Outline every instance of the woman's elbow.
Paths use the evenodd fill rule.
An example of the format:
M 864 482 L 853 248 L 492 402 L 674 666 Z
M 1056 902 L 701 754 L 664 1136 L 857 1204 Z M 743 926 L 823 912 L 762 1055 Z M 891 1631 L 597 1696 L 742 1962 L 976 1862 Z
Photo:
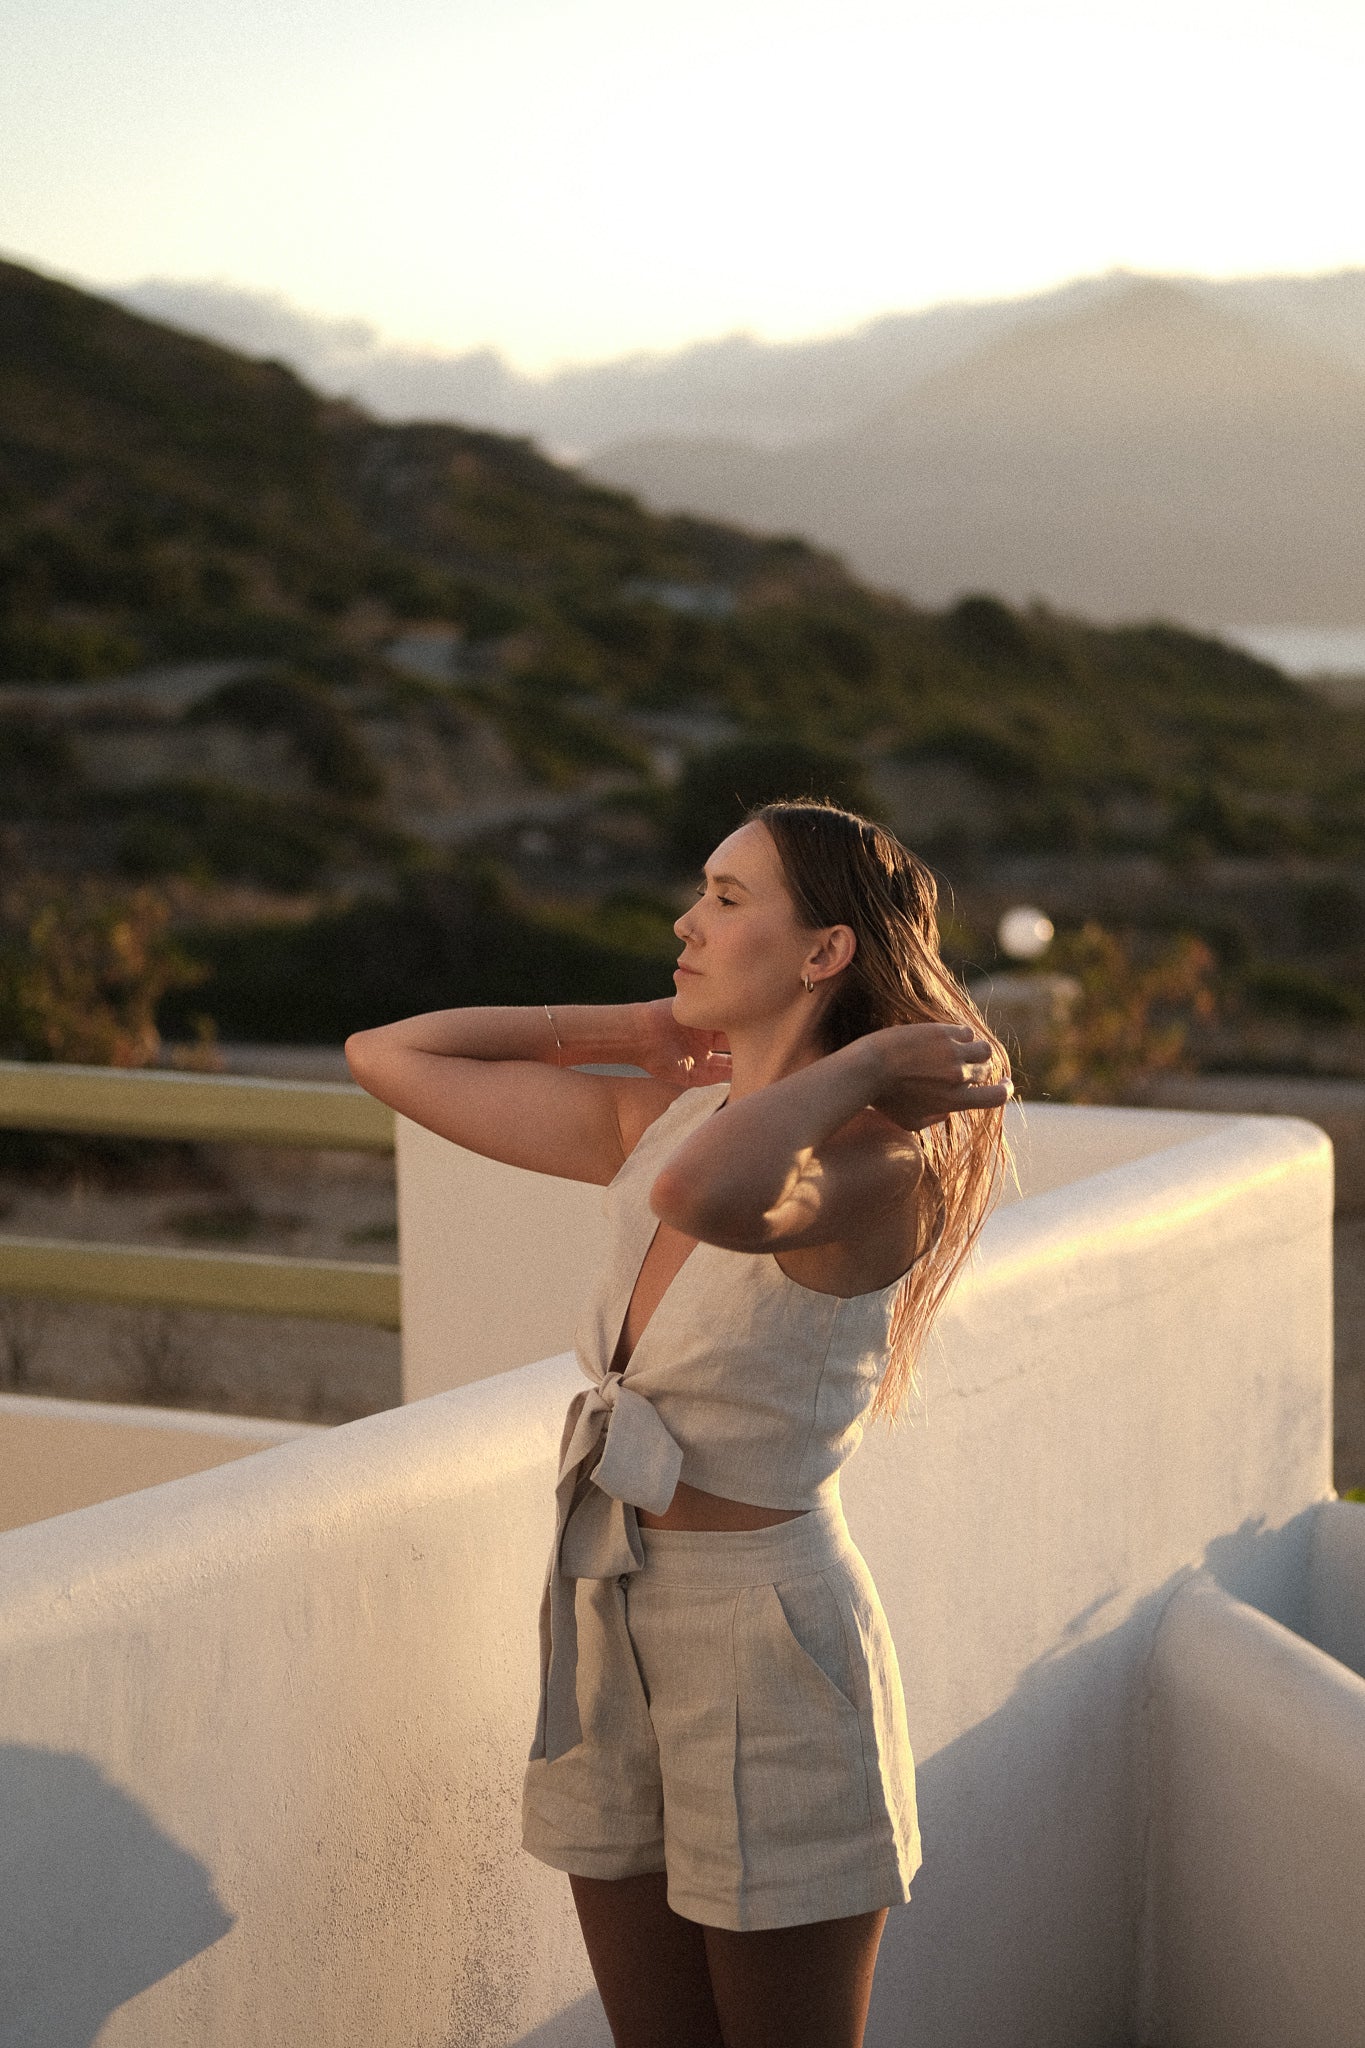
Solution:
M 686 1178 L 673 1173 L 666 1166 L 656 1178 L 650 1189 L 649 1200 L 651 1210 L 661 1222 L 687 1235 L 698 1236 L 699 1206 L 695 1200 L 695 1191 L 689 1187 Z
M 684 1235 L 728 1249 L 744 1250 L 761 1249 L 766 1236 L 763 1219 L 736 1213 L 721 1202 L 711 1198 L 688 1177 L 675 1174 L 666 1167 L 652 1185 L 649 1197 L 650 1207 L 660 1221 Z
M 344 1042 L 343 1051 L 351 1077 L 362 1087 L 370 1087 L 375 1075 L 377 1044 L 382 1035 L 382 1026 L 374 1029 L 353 1032 Z
M 709 1242 L 724 1242 L 733 1219 L 724 1214 L 721 1205 L 707 1195 L 694 1176 L 678 1173 L 666 1166 L 657 1177 L 651 1188 L 649 1198 L 651 1209 L 661 1222 L 683 1234 Z

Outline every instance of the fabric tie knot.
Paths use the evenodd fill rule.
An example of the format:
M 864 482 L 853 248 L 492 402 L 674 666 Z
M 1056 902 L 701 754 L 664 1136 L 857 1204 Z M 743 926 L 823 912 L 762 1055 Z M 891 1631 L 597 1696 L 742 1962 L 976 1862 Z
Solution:
M 643 1555 L 635 1509 L 662 1514 L 671 1503 L 682 1468 L 683 1452 L 649 1401 L 624 1384 L 621 1373 L 610 1371 L 581 1391 L 572 1401 L 565 1423 L 557 1487 L 557 1531 L 542 1616 L 545 1682 L 541 1726 L 536 1735 L 551 1760 L 581 1740 L 576 1695 L 577 1634 L 574 1611 L 574 1580 L 624 1578 L 642 1568 Z

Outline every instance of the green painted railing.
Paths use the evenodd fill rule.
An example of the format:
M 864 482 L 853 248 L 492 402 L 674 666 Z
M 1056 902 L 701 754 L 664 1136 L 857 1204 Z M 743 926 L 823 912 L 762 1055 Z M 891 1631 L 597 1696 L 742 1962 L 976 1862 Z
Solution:
M 394 1114 L 355 1086 L 206 1075 L 0 1062 L 0 1127 L 110 1136 L 265 1144 L 345 1150 L 392 1151 Z M 0 1293 L 319 1318 L 399 1328 L 399 1268 L 385 1264 L 0 1237 Z
M 329 1149 L 393 1151 L 394 1113 L 352 1084 L 284 1081 L 141 1069 L 134 1070 L 0 1061 L 0 1127 L 151 1138 L 272 1144 Z

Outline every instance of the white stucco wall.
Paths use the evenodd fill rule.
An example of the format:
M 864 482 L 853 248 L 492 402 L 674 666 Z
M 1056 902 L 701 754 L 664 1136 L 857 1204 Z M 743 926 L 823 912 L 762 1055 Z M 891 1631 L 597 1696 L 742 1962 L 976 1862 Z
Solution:
M 926 1413 L 894 1439 L 874 1438 L 848 1472 L 849 1518 L 878 1576 L 901 1656 L 921 1781 L 926 1863 L 913 1904 L 888 1942 L 873 2002 L 881 2041 L 958 2048 L 985 2041 L 1067 2048 L 1131 2039 L 1142 1870 L 1142 1669 L 1164 1601 L 1191 1564 L 1203 1564 L 1231 1589 L 1293 1625 L 1303 1625 L 1310 1504 L 1330 1492 L 1330 1171 L 1325 1140 L 1302 1124 L 1231 1119 L 1174 1147 L 1019 1203 L 995 1217 L 977 1276 L 950 1306 L 926 1374 Z
M 591 1276 L 601 1239 L 601 1189 L 502 1165 L 464 1150 L 401 1117 L 396 1119 L 396 1155 L 401 1263 L 402 1379 L 404 1400 L 414 1400 L 552 1355 L 569 1346 L 581 1296 Z
M 0 1395 L 0 1530 L 14 1528 L 213 1467 L 302 1436 L 315 1434 L 319 1426 L 24 1395 Z
M 1343 2048 L 1365 2036 L 1365 1679 L 1200 1575 L 1175 1592 L 1161 1620 L 1151 1674 L 1152 1809 L 1146 2009 L 1142 2040 L 1156 2048 Z M 1333 1509 L 1365 1524 L 1365 1507 L 1340 1505 Z
M 535 1612 L 550 1523 L 550 1474 L 573 1365 L 563 1358 L 499 1376 L 183 1481 L 0 1537 L 0 1983 L 9 1978 L 10 2048 L 58 2048 L 99 2034 L 102 2048 L 294 2048 L 302 2040 L 364 2041 L 368 2048 L 584 2048 L 607 2041 L 562 1882 L 516 1850 L 516 1790 L 531 1720 Z M 1310 1529 L 1330 1479 L 1330 1151 L 1318 1132 L 1297 1123 L 1054 1111 L 1034 1118 L 1034 1185 L 1064 1158 L 1127 1161 L 1002 1209 L 926 1363 L 924 1408 L 895 1434 L 876 1434 L 850 1468 L 845 1496 L 896 1632 L 920 1767 L 927 1861 L 910 1908 L 891 1917 L 874 1999 L 869 2048 L 1090 2048 L 1135 2037 L 1146 1824 L 1143 1677 L 1162 1607 L 1193 1566 L 1289 1625 L 1306 1625 Z

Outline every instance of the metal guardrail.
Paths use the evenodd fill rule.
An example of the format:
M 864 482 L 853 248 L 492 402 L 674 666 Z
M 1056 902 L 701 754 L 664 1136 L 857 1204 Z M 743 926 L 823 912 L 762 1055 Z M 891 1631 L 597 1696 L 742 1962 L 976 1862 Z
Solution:
M 336 1320 L 399 1329 L 399 1268 L 370 1262 L 275 1258 L 261 1255 L 6 1237 L 0 1239 L 0 1291 L 42 1295 L 70 1300 L 100 1300 Z
M 394 1112 L 352 1084 L 253 1079 L 223 1075 L 0 1061 L 0 1127 L 180 1140 L 274 1144 L 325 1149 L 393 1150 Z
M 394 1113 L 354 1086 L 179 1073 L 0 1062 L 0 1127 L 143 1138 L 267 1144 L 345 1150 L 392 1151 L 394 1142 Z M 0 1236 L 0 1293 L 318 1318 L 399 1329 L 399 1268 L 393 1265 Z

